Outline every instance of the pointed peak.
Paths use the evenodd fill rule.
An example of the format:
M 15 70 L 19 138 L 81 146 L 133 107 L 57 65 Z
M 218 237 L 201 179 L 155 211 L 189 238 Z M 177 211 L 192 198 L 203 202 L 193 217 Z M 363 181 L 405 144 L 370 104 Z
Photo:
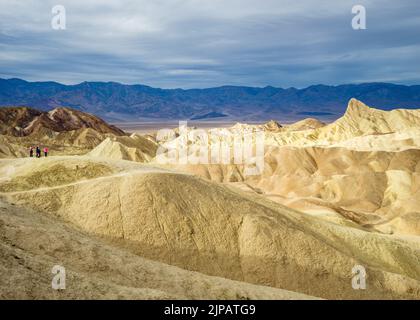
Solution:
M 356 99 L 357 98 L 353 98 L 349 101 L 348 105 L 345 115 L 361 115 L 364 113 L 370 112 L 373 109 L 371 108 L 362 102 Z
M 270 121 L 265 124 L 264 123 L 264 128 L 267 130 L 271 131 L 275 131 L 281 129 L 282 127 L 278 122 L 274 120 L 270 120 Z
M 351 98 L 349 101 L 348 106 L 348 108 L 352 108 L 350 107 L 357 108 L 368 108 L 368 106 L 361 101 L 355 98 Z

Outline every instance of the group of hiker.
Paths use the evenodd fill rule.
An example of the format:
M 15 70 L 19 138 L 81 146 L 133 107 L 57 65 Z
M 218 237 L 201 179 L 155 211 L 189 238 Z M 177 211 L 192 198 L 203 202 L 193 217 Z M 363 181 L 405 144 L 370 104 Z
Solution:
M 41 156 L 41 148 L 39 146 L 33 147 L 35 146 L 31 146 L 29 149 L 29 155 L 30 157 L 34 157 L 34 153 L 35 151 L 35 156 L 36 158 L 40 158 Z M 44 156 L 47 157 L 48 155 L 49 150 L 48 147 L 44 147 L 43 150 Z

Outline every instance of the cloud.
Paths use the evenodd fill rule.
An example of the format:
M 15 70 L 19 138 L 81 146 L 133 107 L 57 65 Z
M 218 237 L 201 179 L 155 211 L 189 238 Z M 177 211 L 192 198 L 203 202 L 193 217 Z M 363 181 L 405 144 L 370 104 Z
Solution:
M 139 1 L 117 0 L 102 1 L 94 0 L 61 0 L 60 4 L 65 5 L 67 16 L 67 30 L 58 31 L 51 28 L 51 9 L 57 1 L 3 0 L 0 4 L 0 77 L 21 77 L 28 80 L 50 80 L 68 83 L 87 81 L 117 81 L 125 83 L 138 83 L 167 88 L 181 87 L 185 88 L 218 86 L 228 84 L 233 85 L 299 87 L 320 83 L 331 84 L 371 81 L 391 81 L 401 83 L 418 83 L 420 79 L 419 31 L 420 22 L 416 14 L 420 8 L 418 1 L 358 1 L 367 8 L 367 30 L 354 31 L 351 27 L 351 9 L 355 1 L 345 0 L 335 3 L 330 1 L 228 0 L 143 0 Z

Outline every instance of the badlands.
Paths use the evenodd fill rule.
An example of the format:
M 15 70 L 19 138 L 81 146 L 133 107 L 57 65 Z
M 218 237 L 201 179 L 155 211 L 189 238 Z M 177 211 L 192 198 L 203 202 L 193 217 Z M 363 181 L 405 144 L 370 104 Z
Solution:
M 184 132 L 178 131 L 171 140 L 160 141 L 156 135 L 127 134 L 93 117 L 64 108 L 46 113 L 16 107 L 13 112 L 0 114 L 0 257 L 0 299 L 85 299 L 92 298 L 145 299 L 420 299 L 420 110 L 380 111 L 352 98 L 345 114 L 329 125 L 310 118 L 285 126 L 274 121 L 261 125 L 237 124 L 229 130 L 235 135 L 253 132 L 264 132 L 264 166 L 259 175 L 247 175 L 243 164 L 161 164 L 158 155 L 160 149 L 168 152 L 182 140 L 193 146 L 201 143 L 188 127 Z M 55 264 L 66 267 L 66 290 L 51 290 L 51 269 Z M 50 146 L 52 157 L 35 159 L 26 156 L 27 148 L 34 142 Z M 352 271 L 355 266 L 362 266 L 366 272 L 366 288 L 357 290 L 352 286 L 355 275 Z M 207 129 L 209 136 L 217 136 L 226 129 Z

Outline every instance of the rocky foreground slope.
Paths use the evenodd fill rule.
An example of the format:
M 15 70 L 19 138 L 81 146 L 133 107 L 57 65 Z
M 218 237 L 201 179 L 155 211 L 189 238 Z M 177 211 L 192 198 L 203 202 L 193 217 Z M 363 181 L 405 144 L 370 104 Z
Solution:
M 160 164 L 155 157 L 158 147 L 173 148 L 183 138 L 192 146 L 200 143 L 192 136 L 177 131 L 174 140 L 159 142 L 152 136 L 104 136 L 91 128 L 57 133 L 52 137 L 68 150 L 69 140 L 89 150 L 84 156 L 58 156 L 40 159 L 17 159 L 20 137 L 0 136 L 4 144 L 0 149 L 7 159 L 0 160 L 0 248 L 1 262 L 0 290 L 6 298 L 20 297 L 75 298 L 80 290 L 80 297 L 195 298 L 297 298 L 318 297 L 332 299 L 364 298 L 420 299 L 420 127 L 420 110 L 396 110 L 387 112 L 371 108 L 356 100 L 351 100 L 343 117 L 327 125 L 311 119 L 290 125 L 281 125 L 274 121 L 261 125 L 236 124 L 232 129 L 211 129 L 208 135 L 264 131 L 264 170 L 258 176 L 245 176 L 243 165 L 227 164 Z M 49 265 L 58 260 L 70 268 L 71 279 L 78 279 L 81 284 L 60 295 L 49 290 Z M 367 270 L 367 290 L 354 290 L 352 286 L 352 267 L 362 265 Z M 12 283 L 25 290 L 13 290 Z
M 27 209 L 31 208 L 70 223 L 79 229 L 106 238 L 116 246 L 120 246 L 140 256 L 210 275 L 261 285 L 279 288 L 324 298 L 420 298 L 419 240 L 370 232 L 360 227 L 339 225 L 298 212 L 268 200 L 258 195 L 253 195 L 193 176 L 151 167 L 133 162 L 117 162 L 109 160 L 94 160 L 89 157 L 52 157 L 41 163 L 25 159 L 0 161 L 0 169 L 5 177 L 0 184 L 0 195 L 8 202 Z M 367 269 L 369 290 L 354 290 L 351 285 L 352 267 L 361 264 Z
M 33 210 L 27 210 L 5 202 L 0 199 L 0 299 L 294 299 L 313 299 L 313 297 L 284 290 L 213 277 L 142 258 L 122 248 L 111 245 L 99 239 L 77 230 L 53 217 L 49 217 Z M 51 271 L 56 264 L 66 268 L 66 289 L 60 291 L 52 290 L 51 283 L 53 275 Z

